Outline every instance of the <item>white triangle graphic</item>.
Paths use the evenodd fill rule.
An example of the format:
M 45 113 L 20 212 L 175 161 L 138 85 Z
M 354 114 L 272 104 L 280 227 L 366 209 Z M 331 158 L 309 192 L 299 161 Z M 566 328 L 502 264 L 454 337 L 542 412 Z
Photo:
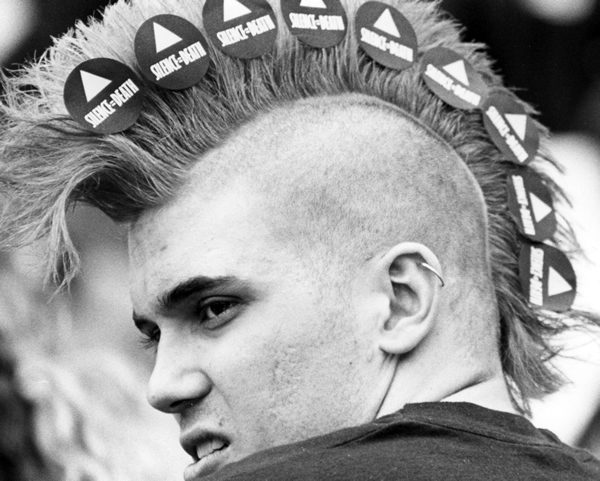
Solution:
M 466 71 L 465 65 L 463 60 L 460 60 L 453 62 L 444 66 L 443 69 L 450 74 L 456 79 L 465 85 L 469 86 L 470 84 Z
M 157 54 L 170 47 L 182 41 L 183 39 L 158 23 L 154 22 L 153 24 L 154 28 L 154 32 L 156 48 L 156 52 Z
M 237 0 L 223 0 L 223 21 L 225 22 L 241 17 L 253 12 Z
M 389 8 L 386 8 L 373 25 L 374 27 L 395 37 L 400 38 L 401 36 L 395 23 L 393 19 Z
M 523 114 L 504 114 L 507 120 L 513 128 L 521 140 L 524 140 L 526 135 L 526 128 L 527 116 Z
M 569 283 L 554 269 L 551 267 L 549 268 L 548 285 L 548 296 L 554 296 L 568 292 L 572 291 L 573 289 Z
M 535 219 L 537 223 L 541 222 L 542 220 L 552 212 L 552 208 L 549 206 L 533 193 L 530 193 L 530 200 Z
M 301 0 L 300 4 L 298 5 L 301 7 L 312 8 L 323 9 L 327 9 L 327 5 L 321 0 Z
M 105 88 L 112 83 L 112 81 L 103 77 L 81 70 L 80 72 L 82 83 L 87 101 L 90 102 L 94 98 Z

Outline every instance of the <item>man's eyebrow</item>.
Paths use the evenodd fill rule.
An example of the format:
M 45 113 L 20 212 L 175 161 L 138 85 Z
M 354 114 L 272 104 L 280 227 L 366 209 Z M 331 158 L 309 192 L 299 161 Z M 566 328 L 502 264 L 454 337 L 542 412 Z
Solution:
M 247 283 L 236 277 L 228 276 L 214 278 L 203 276 L 195 276 L 179 283 L 173 288 L 158 297 L 158 301 L 159 309 L 167 311 L 173 309 L 193 295 L 198 295 L 205 291 L 222 289 L 223 288 L 244 285 Z
M 227 288 L 244 287 L 248 288 L 248 283 L 240 278 L 229 276 L 218 277 L 214 278 L 205 276 L 195 276 L 179 283 L 175 287 L 158 296 L 158 308 L 162 311 L 172 311 L 185 301 L 192 296 L 196 296 L 207 291 L 219 291 Z M 150 322 L 148 319 L 134 311 L 132 316 L 135 324 L 139 327 L 146 322 Z

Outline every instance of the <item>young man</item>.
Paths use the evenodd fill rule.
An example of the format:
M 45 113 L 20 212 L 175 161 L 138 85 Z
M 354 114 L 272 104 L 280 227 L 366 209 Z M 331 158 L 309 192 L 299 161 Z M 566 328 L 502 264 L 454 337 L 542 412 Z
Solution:
M 354 35 L 355 2 L 344 2 L 349 23 L 347 36 L 336 47 L 313 49 L 298 42 L 287 30 L 279 12 L 279 36 L 268 53 L 254 60 L 239 60 L 210 47 L 212 63 L 208 75 L 191 88 L 173 92 L 148 85 L 145 104 L 138 122 L 123 132 L 100 136 L 79 126 L 65 114 L 61 89 L 68 75 L 81 61 L 108 56 L 136 68 L 133 39 L 142 22 L 158 14 L 176 14 L 199 26 L 203 23 L 201 3 L 194 0 L 140 0 L 109 7 L 102 22 L 85 26 L 59 40 L 43 61 L 7 81 L 2 136 L 2 182 L 7 201 L 3 228 L 6 243 L 19 244 L 32 237 L 47 237 L 52 264 L 67 282 L 76 261 L 65 224 L 66 211 L 76 201 L 88 202 L 128 226 L 134 322 L 157 354 L 147 396 L 154 407 L 175 416 L 181 426 L 181 444 L 193 459 L 184 476 L 191 481 L 215 472 L 214 479 L 542 479 L 599 479 L 600 464 L 588 454 L 562 445 L 551 433 L 536 430 L 524 417 L 528 399 L 556 389 L 560 380 L 545 362 L 552 353 L 546 337 L 563 328 L 562 318 L 531 307 L 519 289 L 517 258 L 520 242 L 508 208 L 505 178 L 511 165 L 486 133 L 480 114 L 447 106 L 426 87 L 417 65 L 400 71 L 382 67 L 365 56 Z M 476 45 L 461 43 L 456 27 L 441 17 L 434 3 L 410 0 L 392 2 L 416 29 L 420 53 L 441 45 L 461 52 L 489 85 L 506 92 Z M 242 4 L 241 15 L 254 4 Z

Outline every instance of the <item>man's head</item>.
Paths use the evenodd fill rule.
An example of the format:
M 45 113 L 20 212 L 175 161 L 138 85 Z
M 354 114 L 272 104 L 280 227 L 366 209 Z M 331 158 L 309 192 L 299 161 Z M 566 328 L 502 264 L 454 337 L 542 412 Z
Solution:
M 311 49 L 291 36 L 278 12 L 280 29 L 272 53 L 252 61 L 229 58 L 211 47 L 212 65 L 207 76 L 195 87 L 175 93 L 148 85 L 147 101 L 139 121 L 124 133 L 101 137 L 84 131 L 66 115 L 62 97 L 63 81 L 77 64 L 92 57 L 112 57 L 135 68 L 133 41 L 137 28 L 152 15 L 170 12 L 202 26 L 202 2 L 195 0 L 138 0 L 109 7 L 102 23 L 92 22 L 61 39 L 43 60 L 7 82 L 0 143 L 2 193 L 8 197 L 3 241 L 15 243 L 48 235 L 52 272 L 71 276 L 76 258 L 66 227 L 66 212 L 75 201 L 90 203 L 131 228 L 132 292 L 138 327 L 158 343 L 156 368 L 150 383 L 150 399 L 158 408 L 180 414 L 183 432 L 208 413 L 209 427 L 230 436 L 232 456 L 364 420 L 410 400 L 440 399 L 454 390 L 446 382 L 470 384 L 501 369 L 525 411 L 527 398 L 553 390 L 559 380 L 545 362 L 553 352 L 545 336 L 563 327 L 560 319 L 532 309 L 519 291 L 517 259 L 519 246 L 516 227 L 508 212 L 505 179 L 511 164 L 487 137 L 480 114 L 450 108 L 428 90 L 415 67 L 396 72 L 372 62 L 360 49 L 352 32 L 358 1 L 344 1 L 350 23 L 348 36 L 334 49 Z M 416 30 L 421 53 L 438 46 L 450 47 L 466 57 L 491 87 L 506 91 L 478 46 L 461 42 L 456 26 L 441 17 L 433 1 L 393 0 Z M 448 284 L 441 291 L 438 280 L 424 263 L 441 272 Z
M 438 400 L 451 393 L 457 383 L 463 385 L 501 370 L 498 356 L 497 315 L 488 259 L 485 208 L 478 185 L 455 152 L 393 106 L 366 96 L 344 95 L 291 102 L 255 118 L 195 164 L 179 193 L 165 205 L 143 213 L 130 230 L 130 248 L 133 301 L 137 326 L 152 342 L 158 353 L 149 391 L 150 402 L 159 409 L 179 415 L 183 444 L 189 451 L 210 449 L 211 438 L 199 443 L 201 437 L 217 435 L 228 446 L 212 462 L 231 461 L 254 451 L 373 420 L 391 395 L 404 401 L 426 398 L 421 391 Z M 446 286 L 442 292 L 439 280 L 421 265 L 425 262 L 444 274 Z M 395 380 L 396 370 L 403 370 L 403 384 Z

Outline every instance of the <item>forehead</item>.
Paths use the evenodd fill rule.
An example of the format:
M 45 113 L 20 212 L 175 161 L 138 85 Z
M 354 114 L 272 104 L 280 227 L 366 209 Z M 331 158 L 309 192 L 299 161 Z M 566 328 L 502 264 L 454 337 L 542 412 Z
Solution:
M 131 229 L 129 239 L 131 293 L 135 309 L 153 302 L 160 295 L 180 283 L 197 276 L 203 276 L 215 278 L 233 276 L 245 279 L 261 275 L 272 264 L 277 248 L 272 245 L 265 227 L 256 212 L 258 208 L 255 194 L 240 183 L 233 183 L 226 189 L 208 195 L 202 191 L 188 192 L 162 208 L 146 213 Z

